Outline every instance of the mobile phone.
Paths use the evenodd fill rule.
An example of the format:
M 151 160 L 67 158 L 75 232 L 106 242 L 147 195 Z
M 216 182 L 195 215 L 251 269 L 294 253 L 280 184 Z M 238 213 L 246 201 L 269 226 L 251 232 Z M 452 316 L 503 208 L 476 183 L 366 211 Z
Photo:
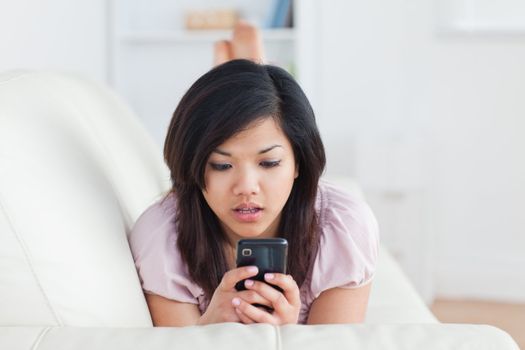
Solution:
M 281 273 L 286 274 L 286 268 L 288 245 L 287 239 L 281 238 L 267 238 L 263 239 L 242 239 L 237 242 L 237 256 L 236 261 L 237 267 L 248 266 L 258 266 L 258 274 L 250 279 L 252 279 L 265 282 L 264 277 L 265 273 Z M 237 282 L 235 288 L 238 290 L 245 290 L 244 280 Z M 282 292 L 282 288 L 272 285 L 271 286 Z

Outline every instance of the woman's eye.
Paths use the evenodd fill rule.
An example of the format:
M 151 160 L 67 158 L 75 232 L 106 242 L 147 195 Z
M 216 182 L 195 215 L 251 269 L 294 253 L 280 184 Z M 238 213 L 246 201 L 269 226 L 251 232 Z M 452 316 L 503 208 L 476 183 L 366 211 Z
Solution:
M 230 166 L 232 165 L 225 163 L 209 163 L 212 168 L 212 169 L 220 171 L 224 171 L 232 167 Z
M 272 168 L 278 166 L 280 164 L 280 160 L 278 161 L 263 161 L 259 164 L 263 167 L 266 168 Z

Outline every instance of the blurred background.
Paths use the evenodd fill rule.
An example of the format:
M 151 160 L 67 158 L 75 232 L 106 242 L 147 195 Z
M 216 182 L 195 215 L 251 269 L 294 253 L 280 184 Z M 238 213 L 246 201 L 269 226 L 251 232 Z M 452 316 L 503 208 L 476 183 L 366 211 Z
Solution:
M 428 305 L 442 321 L 494 323 L 509 331 L 519 341 L 517 334 L 525 332 L 525 0 L 330 0 L 256 0 L 101 0 L 79 1 L 57 0 L 0 1 L 0 69 L 38 69 L 77 72 L 111 86 L 130 104 L 161 148 L 169 119 L 183 93 L 202 74 L 212 67 L 213 41 L 231 37 L 231 26 L 239 17 L 261 26 L 268 60 L 290 71 L 299 81 L 313 104 L 328 154 L 327 176 L 353 176 L 362 187 L 379 220 L 383 242 L 398 260 Z

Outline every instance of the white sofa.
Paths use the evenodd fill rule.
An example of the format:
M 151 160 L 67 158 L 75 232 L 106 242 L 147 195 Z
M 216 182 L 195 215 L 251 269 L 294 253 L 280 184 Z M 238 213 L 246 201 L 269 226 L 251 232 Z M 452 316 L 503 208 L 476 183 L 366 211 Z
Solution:
M 75 76 L 54 73 L 17 71 L 0 74 L 0 349 L 196 349 L 203 348 L 226 349 L 306 349 L 340 347 L 362 349 L 518 349 L 509 334 L 491 326 L 442 324 L 435 319 L 386 250 L 382 248 L 366 322 L 360 325 L 274 326 L 264 324 L 248 326 L 231 323 L 181 328 L 153 328 L 126 238 L 134 221 L 145 208 L 169 188 L 169 175 L 164 165 L 160 148 L 154 144 L 130 109 L 107 88 Z

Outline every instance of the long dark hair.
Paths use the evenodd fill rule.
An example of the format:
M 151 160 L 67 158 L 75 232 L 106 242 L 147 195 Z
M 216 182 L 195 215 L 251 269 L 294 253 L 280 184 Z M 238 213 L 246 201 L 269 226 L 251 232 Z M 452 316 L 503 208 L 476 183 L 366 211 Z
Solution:
M 320 177 L 326 162 L 324 149 L 311 106 L 302 90 L 289 73 L 275 66 L 257 64 L 247 60 L 233 60 L 212 69 L 196 81 L 184 95 L 174 113 L 169 126 L 164 147 L 164 158 L 171 172 L 172 192 L 177 198 L 176 224 L 178 232 L 177 245 L 191 277 L 205 292 L 206 298 L 210 299 L 228 268 L 224 247 L 226 239 L 218 219 L 204 199 L 202 192 L 206 185 L 204 178 L 205 167 L 211 152 L 228 139 L 255 121 L 268 117 L 275 118 L 292 146 L 299 174 L 293 185 L 291 193 L 283 209 L 278 230 L 279 236 L 287 239 L 289 243 L 288 270 L 300 287 L 305 280 L 317 251 L 319 240 L 319 228 L 314 206 Z

